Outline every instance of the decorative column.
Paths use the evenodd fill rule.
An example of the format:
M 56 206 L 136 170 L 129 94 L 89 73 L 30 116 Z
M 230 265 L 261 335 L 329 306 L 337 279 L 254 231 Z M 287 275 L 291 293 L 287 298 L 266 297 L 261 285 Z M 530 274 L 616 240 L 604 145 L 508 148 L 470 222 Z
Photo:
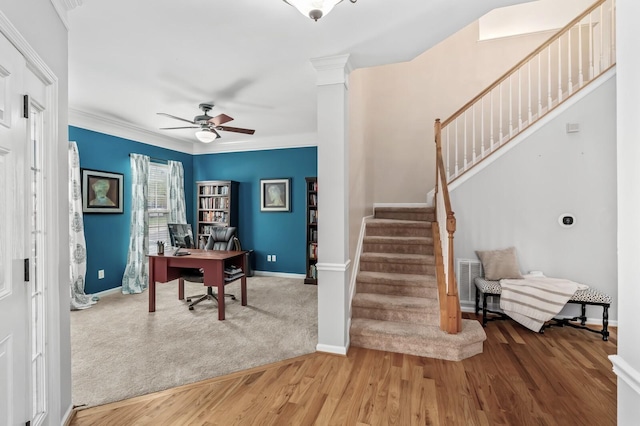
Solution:
M 348 209 L 349 211 L 348 134 L 348 77 L 351 70 L 349 63 L 349 54 L 310 60 L 317 72 L 318 156 L 318 257 L 317 269 L 318 273 L 318 351 L 346 354 L 349 342 L 349 282 L 350 274 Z

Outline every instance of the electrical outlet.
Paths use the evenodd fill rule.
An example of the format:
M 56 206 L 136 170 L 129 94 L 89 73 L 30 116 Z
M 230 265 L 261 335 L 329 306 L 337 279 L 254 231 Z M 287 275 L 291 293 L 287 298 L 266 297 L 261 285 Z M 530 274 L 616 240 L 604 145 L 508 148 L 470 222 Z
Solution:
M 272 255 L 272 261 L 275 262 L 276 262 L 276 255 L 274 255 L 276 254 Z
M 272 261 L 272 257 L 271 255 L 267 255 L 267 262 L 271 262 Z
M 104 279 L 105 275 L 105 271 L 103 270 L 98 270 L 98 279 Z

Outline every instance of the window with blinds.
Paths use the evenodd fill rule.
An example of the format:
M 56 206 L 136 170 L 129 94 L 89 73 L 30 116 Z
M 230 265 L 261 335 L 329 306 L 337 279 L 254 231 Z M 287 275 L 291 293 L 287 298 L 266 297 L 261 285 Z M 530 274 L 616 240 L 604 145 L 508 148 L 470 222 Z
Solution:
M 159 240 L 169 244 L 169 237 L 167 224 L 169 219 L 168 198 L 168 165 L 155 163 L 150 163 L 149 170 L 148 193 L 149 229 L 149 244 L 154 246 Z

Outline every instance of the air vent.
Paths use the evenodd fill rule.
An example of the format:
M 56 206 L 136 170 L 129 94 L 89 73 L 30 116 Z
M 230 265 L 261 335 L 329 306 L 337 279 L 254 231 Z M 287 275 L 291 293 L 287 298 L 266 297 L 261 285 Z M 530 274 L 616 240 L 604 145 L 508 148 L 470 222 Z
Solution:
M 459 295 L 460 301 L 475 302 L 474 278 L 482 276 L 482 272 L 481 261 L 474 259 L 457 259 L 457 278 L 459 290 Z

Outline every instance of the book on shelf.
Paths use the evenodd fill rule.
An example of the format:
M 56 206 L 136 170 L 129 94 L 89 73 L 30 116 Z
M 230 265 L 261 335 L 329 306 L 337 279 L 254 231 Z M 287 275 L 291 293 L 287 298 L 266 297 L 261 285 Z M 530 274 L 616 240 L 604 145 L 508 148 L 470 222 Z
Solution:
M 242 269 L 232 265 L 224 268 L 224 270 L 225 274 L 232 275 L 240 273 L 242 273 Z
M 315 264 L 309 266 L 309 270 L 308 277 L 315 279 L 317 279 L 317 269 Z
M 311 243 L 309 246 L 309 258 L 312 259 L 317 259 L 317 255 L 318 247 L 317 243 Z
M 309 201 L 309 205 L 313 207 L 316 206 L 317 206 L 317 194 L 310 194 Z
M 317 210 L 310 210 L 309 213 L 309 223 L 312 224 L 316 224 L 317 222 L 318 214 Z
M 242 271 L 241 271 L 238 273 L 229 275 L 225 275 L 225 279 L 224 277 L 225 282 L 229 282 L 237 279 L 243 276 L 244 275 Z

